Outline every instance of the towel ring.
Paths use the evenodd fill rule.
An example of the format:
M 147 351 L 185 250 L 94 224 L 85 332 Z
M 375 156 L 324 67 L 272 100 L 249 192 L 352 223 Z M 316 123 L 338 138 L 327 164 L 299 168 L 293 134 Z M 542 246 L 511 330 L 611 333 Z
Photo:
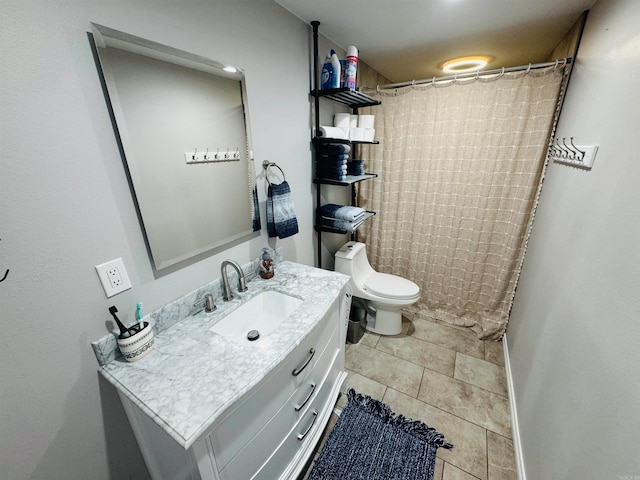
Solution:
M 272 182 L 270 182 L 268 177 L 270 172 L 270 168 L 273 167 L 277 168 L 280 172 L 281 172 L 283 181 L 286 181 L 286 177 L 281 167 L 274 162 L 269 162 L 268 160 L 264 160 L 263 163 L 263 167 L 265 170 L 265 178 L 269 184 L 270 186 Z

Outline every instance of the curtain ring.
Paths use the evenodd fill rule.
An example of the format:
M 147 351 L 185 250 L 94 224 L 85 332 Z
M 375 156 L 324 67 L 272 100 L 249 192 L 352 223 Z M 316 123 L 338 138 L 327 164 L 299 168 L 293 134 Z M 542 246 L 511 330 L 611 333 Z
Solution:
M 530 62 L 528 66 L 528 67 L 525 73 L 528 74 L 530 73 L 532 64 Z
M 504 76 L 505 72 L 505 67 L 502 67 L 502 71 L 501 72 L 500 77 Z
M 436 87 L 436 79 L 435 75 L 432 79 L 431 83 L 434 88 Z
M 556 70 L 559 64 L 559 60 L 557 58 L 555 61 L 555 64 L 553 68 L 554 72 Z
M 416 80 L 414 79 L 412 82 L 411 86 L 413 87 L 411 88 L 415 88 L 416 84 Z

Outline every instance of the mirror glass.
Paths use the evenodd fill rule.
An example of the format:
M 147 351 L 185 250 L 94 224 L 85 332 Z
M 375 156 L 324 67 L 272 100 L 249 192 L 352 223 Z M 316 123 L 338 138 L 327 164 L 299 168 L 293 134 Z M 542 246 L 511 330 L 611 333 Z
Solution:
M 214 252 L 253 234 L 260 229 L 255 186 L 255 174 L 250 135 L 243 70 L 99 25 L 92 24 L 94 43 L 122 154 L 148 247 L 156 269 L 160 270 L 206 252 Z

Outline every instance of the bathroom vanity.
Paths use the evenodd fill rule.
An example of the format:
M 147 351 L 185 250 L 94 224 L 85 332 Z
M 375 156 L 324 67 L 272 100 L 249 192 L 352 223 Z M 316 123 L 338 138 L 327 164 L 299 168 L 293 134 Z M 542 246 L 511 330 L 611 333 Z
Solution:
M 210 313 L 202 312 L 188 317 L 157 333 L 155 349 L 138 362 L 128 363 L 120 356 L 102 366 L 101 373 L 116 387 L 150 473 L 155 479 L 295 479 L 307 464 L 328 421 L 344 380 L 344 347 L 351 296 L 346 275 L 288 262 L 281 262 L 273 279 L 264 280 L 257 277 L 248 282 L 248 291 L 239 295 L 234 289 L 234 299 L 226 302 L 216 298 L 217 311 Z M 255 305 L 261 301 L 274 303 L 283 300 L 291 313 L 275 321 L 255 342 L 226 328 L 219 328 L 227 318 L 235 323 L 242 322 L 244 307 L 251 318 L 255 317 Z M 253 314 L 248 311 L 249 302 L 253 304 Z

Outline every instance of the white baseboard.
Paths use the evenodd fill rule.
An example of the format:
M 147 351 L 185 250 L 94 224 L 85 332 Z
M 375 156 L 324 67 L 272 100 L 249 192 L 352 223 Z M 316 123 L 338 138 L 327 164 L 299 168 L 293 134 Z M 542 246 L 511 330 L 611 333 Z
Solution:
M 511 416 L 513 442 L 517 474 L 519 480 L 526 480 L 526 475 L 524 467 L 522 445 L 520 439 L 520 435 L 513 382 L 511 371 L 510 361 L 508 351 L 507 335 L 505 334 L 502 339 L 507 384 L 510 408 Z

